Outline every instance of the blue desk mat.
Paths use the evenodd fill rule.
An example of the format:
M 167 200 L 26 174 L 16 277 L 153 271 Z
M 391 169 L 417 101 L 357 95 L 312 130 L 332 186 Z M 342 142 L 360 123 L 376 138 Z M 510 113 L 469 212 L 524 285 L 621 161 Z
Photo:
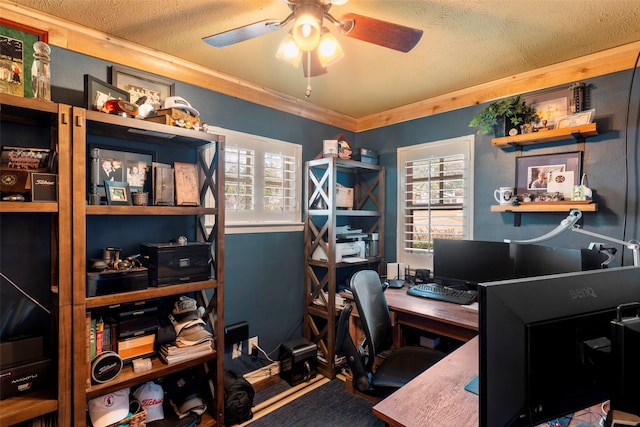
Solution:
M 464 389 L 471 392 L 475 394 L 479 394 L 479 379 L 477 375 L 474 378 L 464 386 Z

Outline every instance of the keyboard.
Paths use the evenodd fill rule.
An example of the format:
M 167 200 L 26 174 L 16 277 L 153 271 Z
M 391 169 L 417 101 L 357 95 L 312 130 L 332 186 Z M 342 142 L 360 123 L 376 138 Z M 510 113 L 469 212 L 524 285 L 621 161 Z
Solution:
M 413 285 L 408 288 L 407 293 L 410 295 L 427 298 L 449 302 L 464 305 L 470 304 L 476 301 L 476 292 L 472 291 L 459 290 L 432 283 L 427 283 L 425 284 L 419 284 Z

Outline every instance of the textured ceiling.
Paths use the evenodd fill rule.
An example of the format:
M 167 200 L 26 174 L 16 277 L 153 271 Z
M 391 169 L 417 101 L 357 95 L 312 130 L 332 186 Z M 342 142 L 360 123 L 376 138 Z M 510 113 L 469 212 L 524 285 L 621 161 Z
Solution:
M 640 1 L 636 0 L 407 0 L 352 0 L 341 6 L 333 6 L 330 12 L 336 19 L 346 13 L 355 13 L 424 30 L 423 38 L 411 52 L 403 53 L 342 36 L 332 29 L 345 51 L 346 57 L 329 68 L 329 73 L 311 79 L 312 92 L 308 101 L 328 109 L 357 118 L 429 98 L 640 40 Z M 18 0 L 14 2 L 180 58 L 293 97 L 304 99 L 307 85 L 301 66 L 297 69 L 275 58 L 277 47 L 291 25 L 263 36 L 224 48 L 214 48 L 203 42 L 203 37 L 266 19 L 283 20 L 290 11 L 284 0 Z

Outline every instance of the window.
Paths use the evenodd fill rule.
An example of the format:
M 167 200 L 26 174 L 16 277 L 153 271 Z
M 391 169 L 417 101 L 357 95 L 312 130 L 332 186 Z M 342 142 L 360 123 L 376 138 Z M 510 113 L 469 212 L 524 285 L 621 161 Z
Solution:
M 448 140 L 426 143 L 398 149 L 398 203 L 401 211 L 398 212 L 397 251 L 397 261 L 413 267 L 431 268 L 433 238 L 460 239 L 471 239 L 473 232 L 473 135 Z
M 225 219 L 227 232 L 241 229 L 254 232 L 258 226 L 264 232 L 268 226 L 272 230 L 283 230 L 282 226 L 296 225 L 301 228 L 301 157 L 302 149 L 300 145 L 257 136 L 223 129 L 213 130 L 225 136 Z

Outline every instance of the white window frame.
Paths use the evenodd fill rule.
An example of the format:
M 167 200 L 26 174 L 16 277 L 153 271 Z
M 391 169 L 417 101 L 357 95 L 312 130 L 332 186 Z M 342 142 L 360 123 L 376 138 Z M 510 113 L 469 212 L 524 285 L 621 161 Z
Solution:
M 463 155 L 465 160 L 465 168 L 463 174 L 463 186 L 464 190 L 461 213 L 462 217 L 463 239 L 473 239 L 474 173 L 474 147 L 475 139 L 474 135 L 466 136 L 398 148 L 397 153 L 398 186 L 397 195 L 397 235 L 396 258 L 397 262 L 413 268 L 433 268 L 433 253 L 431 249 L 409 251 L 405 247 L 405 222 L 408 215 L 405 188 L 407 184 L 407 177 L 405 173 L 405 161 L 420 160 L 436 159 L 456 155 Z
M 254 209 L 250 212 L 225 209 L 225 234 L 232 234 L 266 232 L 302 231 L 303 227 L 301 207 L 302 189 L 302 145 L 236 131 L 214 127 L 208 131 L 225 136 L 225 151 L 235 148 L 253 150 L 255 158 L 254 175 Z M 295 195 L 295 201 L 291 203 L 294 209 L 283 212 L 268 211 L 264 209 L 265 167 L 265 153 L 278 154 L 291 158 L 295 163 L 294 191 Z M 226 197 L 222 202 L 225 207 Z M 220 165 L 221 168 L 227 165 Z

